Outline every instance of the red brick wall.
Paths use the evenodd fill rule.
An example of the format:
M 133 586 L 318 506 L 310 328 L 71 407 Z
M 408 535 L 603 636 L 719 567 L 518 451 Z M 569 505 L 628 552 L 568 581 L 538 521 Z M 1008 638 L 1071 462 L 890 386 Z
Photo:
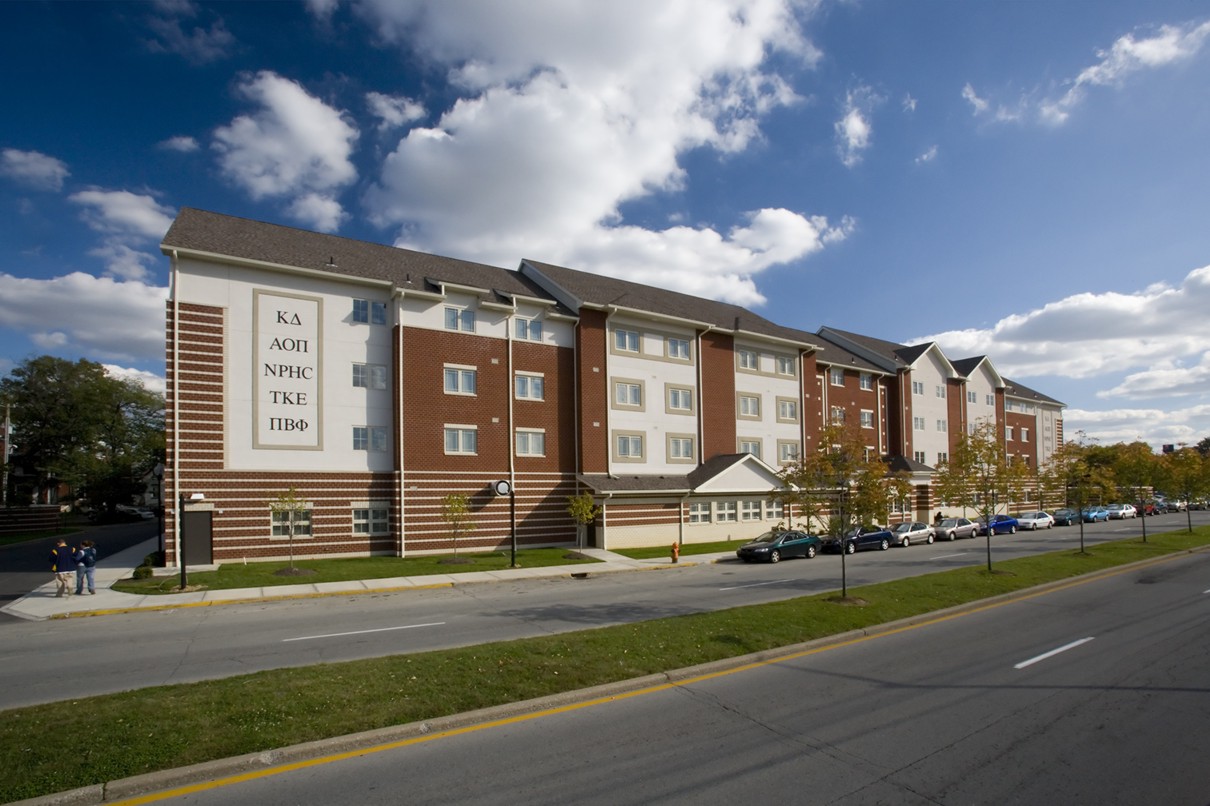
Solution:
M 948 430 L 948 451 L 951 457 L 955 454 L 960 439 L 966 432 L 966 402 L 965 398 L 966 392 L 965 382 L 959 379 L 947 379 L 946 383 Z
M 801 367 L 802 377 L 801 393 L 803 397 L 802 411 L 803 415 L 803 453 L 804 455 L 818 448 L 817 435 L 823 426 L 824 420 L 820 411 L 821 391 L 821 379 L 818 375 L 819 369 L 815 353 L 811 352 L 802 355 Z
M 582 308 L 577 333 L 577 341 L 579 360 L 580 417 L 579 429 L 580 445 L 580 468 L 583 473 L 604 473 L 608 471 L 609 451 L 609 435 L 607 431 L 609 401 L 606 315 L 601 312 Z
M 701 383 L 701 420 L 703 432 L 702 461 L 706 461 L 718 455 L 733 454 L 737 451 L 737 433 L 734 340 L 727 334 L 707 333 L 700 339 Z

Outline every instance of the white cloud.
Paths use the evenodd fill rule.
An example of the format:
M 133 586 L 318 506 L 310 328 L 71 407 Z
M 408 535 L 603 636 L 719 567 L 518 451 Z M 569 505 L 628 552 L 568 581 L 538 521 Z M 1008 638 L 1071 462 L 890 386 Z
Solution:
M 166 289 L 134 281 L 124 282 L 77 273 L 47 280 L 15 277 L 0 272 L 0 325 L 28 333 L 32 341 L 47 349 L 72 349 L 82 353 L 112 360 L 133 361 L 159 360 L 163 358 Z
M 1157 449 L 1164 444 L 1195 444 L 1210 433 L 1210 404 L 1173 409 L 1139 408 L 1098 410 L 1070 409 L 1064 412 L 1064 432 L 1070 436 L 1080 430 L 1100 444 L 1143 441 Z
M 847 93 L 842 116 L 834 125 L 841 161 L 847 167 L 853 167 L 861 162 L 863 153 L 870 145 L 872 130 L 870 119 L 873 108 L 882 100 L 869 87 L 860 87 Z
M 347 216 L 340 203 L 334 199 L 318 193 L 308 193 L 297 198 L 288 206 L 286 211 L 288 215 L 314 229 L 324 232 L 335 232 Z
M 969 82 L 964 85 L 962 92 L 962 97 L 970 103 L 973 109 L 973 113 L 976 115 L 984 114 L 989 108 L 989 101 L 979 97 Z
M 969 82 L 963 86 L 962 97 L 971 104 L 973 116 L 978 117 L 986 115 L 991 111 L 991 119 L 997 122 L 1007 122 L 1018 121 L 1024 116 L 1027 103 L 1026 99 L 1021 99 L 1015 109 L 1001 105 L 997 105 L 994 110 L 989 100 L 980 97 Z
M 356 180 L 356 171 L 350 159 L 353 145 L 360 133 L 343 114 L 307 93 L 299 84 L 265 70 L 253 76 L 246 76 L 238 89 L 240 94 L 261 107 L 256 113 L 236 117 L 231 123 L 216 130 L 213 146 L 219 156 L 219 167 L 230 182 L 243 189 L 255 200 L 286 197 L 293 200 L 290 211 L 310 226 L 334 220 L 335 192 Z
M 366 96 L 367 103 L 372 113 L 381 120 L 380 129 L 396 128 L 423 119 L 427 113 L 422 104 L 405 96 L 392 96 L 377 92 L 369 92 Z
M 200 149 L 200 146 L 196 139 L 190 136 L 174 136 L 158 143 L 157 147 L 163 150 L 175 151 L 182 153 L 191 153 Z
M 1152 35 L 1138 40 L 1133 33 L 1122 36 L 1107 50 L 1098 51 L 1099 61 L 1081 72 L 1071 83 L 1066 93 L 1057 99 L 1045 101 L 1038 107 L 1042 121 L 1055 125 L 1065 123 L 1073 109 L 1082 102 L 1089 87 L 1102 86 L 1118 86 L 1128 77 L 1140 71 L 1162 67 L 1190 58 L 1198 52 L 1210 35 L 1210 20 L 1199 24 L 1189 24 L 1182 26 L 1163 25 Z
M 915 158 L 915 164 L 922 164 L 931 162 L 936 159 L 938 152 L 938 146 L 934 144 L 924 152 Z
M 919 101 L 909 93 L 906 94 L 902 103 L 905 112 L 915 112 Z
M 124 280 L 143 280 L 148 278 L 151 268 L 157 263 L 158 257 L 150 253 L 139 251 L 119 242 L 107 241 L 101 246 L 89 251 L 89 254 L 104 261 L 107 273 Z
M 149 391 L 161 394 L 166 393 L 166 379 L 154 373 L 138 369 L 123 367 L 113 364 L 102 364 L 107 375 L 115 379 L 133 381 L 140 384 Z
M 107 234 L 159 240 L 165 234 L 175 215 L 175 211 L 170 207 L 158 203 L 152 196 L 136 194 L 129 191 L 104 191 L 97 188 L 72 194 L 68 199 L 84 208 L 83 218 L 93 230 Z
M 26 186 L 39 190 L 60 191 L 66 178 L 71 175 L 65 163 L 58 159 L 35 151 L 25 151 L 7 148 L 0 152 L 0 174 Z
M 234 50 L 235 38 L 226 28 L 221 18 L 214 21 L 209 28 L 195 26 L 188 30 L 186 20 L 197 16 L 199 9 L 195 4 L 186 0 L 161 1 L 154 4 L 159 15 L 148 18 L 147 24 L 156 37 L 146 42 L 149 51 L 160 53 L 174 53 L 193 64 L 205 64 L 225 58 Z
M 618 213 L 623 203 L 653 194 L 675 192 L 687 181 L 677 158 L 693 148 L 734 154 L 759 141 L 762 116 L 800 100 L 785 77 L 767 70 L 769 55 L 778 50 L 795 58 L 797 67 L 813 65 L 820 53 L 803 37 L 795 12 L 803 7 L 781 0 L 714 1 L 672 6 L 635 0 L 606 3 L 545 0 L 486 4 L 463 1 L 403 3 L 369 0 L 356 6 L 385 42 L 407 41 L 435 65 L 443 65 L 464 95 L 427 127 L 410 129 L 400 140 L 365 199 L 372 218 L 379 224 L 400 226 L 400 243 L 498 265 L 512 265 L 519 254 L 620 276 L 641 269 L 643 281 L 739 302 L 757 299 L 752 275 L 777 262 L 802 257 L 848 230 L 794 211 L 758 211 L 723 235 L 723 228 L 677 226 L 658 231 L 625 225 Z

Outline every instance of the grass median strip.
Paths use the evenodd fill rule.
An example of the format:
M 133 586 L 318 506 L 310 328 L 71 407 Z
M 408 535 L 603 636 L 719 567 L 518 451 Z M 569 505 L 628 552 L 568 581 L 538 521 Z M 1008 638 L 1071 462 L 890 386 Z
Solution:
M 1177 532 L 1094 546 L 1086 553 L 1067 551 L 995 563 L 995 573 L 972 567 L 850 589 L 850 597 L 865 600 L 864 607 L 837 606 L 834 592 L 768 604 L 458 649 L 258 673 L 214 681 L 160 687 L 0 712 L 0 802 L 22 799 L 164 769 L 421 720 L 612 682 L 816 639 L 1209 544 L 1210 526 L 1190 533 Z

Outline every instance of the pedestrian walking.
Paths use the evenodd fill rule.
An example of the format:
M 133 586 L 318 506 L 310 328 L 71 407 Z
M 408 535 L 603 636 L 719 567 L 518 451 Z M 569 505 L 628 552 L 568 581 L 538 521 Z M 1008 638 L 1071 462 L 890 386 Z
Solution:
M 57 597 L 62 597 L 71 594 L 70 576 L 76 569 L 75 551 L 69 548 L 63 538 L 58 538 L 50 555 L 51 569 L 57 584 Z
M 86 581 L 89 595 L 95 595 L 95 570 L 97 555 L 94 541 L 84 540 L 74 556 L 76 563 L 76 584 L 75 591 L 76 595 L 82 595 L 85 581 Z

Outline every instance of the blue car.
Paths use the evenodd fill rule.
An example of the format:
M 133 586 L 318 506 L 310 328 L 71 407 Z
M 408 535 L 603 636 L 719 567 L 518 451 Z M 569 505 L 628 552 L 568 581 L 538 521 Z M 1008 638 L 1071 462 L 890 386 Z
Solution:
M 1081 515 L 1084 522 L 1093 523 L 1100 521 L 1108 522 L 1109 518 L 1109 513 L 1107 509 L 1103 507 L 1090 507 L 1082 510 Z
M 1018 520 L 1011 516 L 1002 514 L 992 516 L 991 521 L 991 528 L 992 534 L 1016 534 L 1019 524 Z M 988 532 L 988 527 L 985 519 L 981 517 L 976 522 L 978 525 L 978 534 L 981 536 L 986 536 Z

